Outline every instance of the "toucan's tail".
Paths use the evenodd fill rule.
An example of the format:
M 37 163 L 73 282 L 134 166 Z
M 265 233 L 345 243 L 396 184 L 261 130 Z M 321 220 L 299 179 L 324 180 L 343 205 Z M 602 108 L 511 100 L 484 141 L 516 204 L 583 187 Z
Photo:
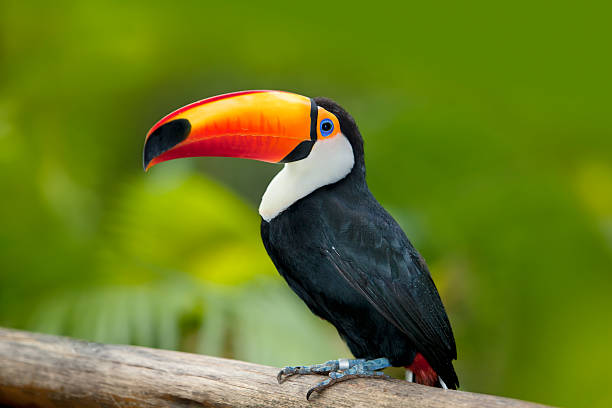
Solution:
M 423 355 L 419 353 L 417 353 L 411 365 L 404 367 L 413 374 L 409 375 L 407 370 L 407 380 L 429 386 L 447 389 L 447 388 L 456 389 L 454 381 L 447 385 L 444 380 L 440 377 L 427 361 Z

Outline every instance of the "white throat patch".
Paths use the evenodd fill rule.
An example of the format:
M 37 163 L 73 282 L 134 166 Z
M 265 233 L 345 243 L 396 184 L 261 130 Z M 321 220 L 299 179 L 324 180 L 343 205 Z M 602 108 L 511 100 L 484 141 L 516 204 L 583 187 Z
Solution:
M 296 162 L 286 163 L 283 169 L 272 179 L 263 196 L 259 209 L 260 216 L 268 222 L 297 201 L 323 186 L 337 182 L 349 174 L 354 164 L 354 155 L 350 143 L 342 133 L 330 139 L 320 139 L 316 141 L 310 153 L 306 158 Z

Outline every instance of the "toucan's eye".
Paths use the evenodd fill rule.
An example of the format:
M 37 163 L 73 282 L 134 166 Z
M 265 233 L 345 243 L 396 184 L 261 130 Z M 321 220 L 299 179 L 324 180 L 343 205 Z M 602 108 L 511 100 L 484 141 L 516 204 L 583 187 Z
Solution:
M 324 138 L 328 136 L 332 133 L 334 126 L 333 122 L 329 119 L 325 119 L 321 121 L 320 128 L 321 134 Z

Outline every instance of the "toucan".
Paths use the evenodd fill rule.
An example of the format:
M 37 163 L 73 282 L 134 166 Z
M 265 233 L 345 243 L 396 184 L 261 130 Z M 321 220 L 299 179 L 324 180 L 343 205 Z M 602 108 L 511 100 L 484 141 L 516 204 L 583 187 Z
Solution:
M 146 135 L 143 157 L 145 171 L 161 162 L 178 158 L 210 156 L 244 158 L 285 165 L 269 184 L 260 203 L 261 235 L 265 249 L 280 274 L 314 314 L 330 322 L 356 358 L 332 360 L 321 364 L 285 367 L 277 374 L 279 383 L 293 375 L 318 374 L 329 376 L 307 392 L 307 397 L 336 383 L 353 378 L 388 378 L 381 370 L 390 366 L 406 368 L 406 378 L 412 382 L 456 390 L 459 384 L 452 362 L 457 358 L 456 345 L 450 323 L 425 261 L 408 239 L 400 226 L 372 195 L 366 182 L 363 139 L 353 117 L 334 101 L 321 97 L 311 98 L 284 91 L 252 90 L 219 95 L 190 104 L 171 113 L 155 124 Z

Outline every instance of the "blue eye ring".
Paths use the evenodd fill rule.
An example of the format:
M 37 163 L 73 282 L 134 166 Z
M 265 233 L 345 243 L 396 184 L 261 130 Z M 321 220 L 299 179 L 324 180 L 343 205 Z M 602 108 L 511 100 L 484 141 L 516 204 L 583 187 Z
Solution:
M 334 129 L 334 125 L 332 120 L 328 119 L 323 119 L 320 124 L 320 132 L 323 137 L 324 137 L 330 136 Z

